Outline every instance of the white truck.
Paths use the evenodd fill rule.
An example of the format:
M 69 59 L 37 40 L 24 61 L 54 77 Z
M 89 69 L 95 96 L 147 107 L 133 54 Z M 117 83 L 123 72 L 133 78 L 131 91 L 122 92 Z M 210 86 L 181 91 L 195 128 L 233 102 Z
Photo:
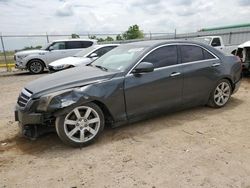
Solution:
M 17 52 L 14 56 L 14 60 L 16 61 L 15 66 L 18 69 L 28 69 L 31 73 L 36 74 L 42 73 L 49 63 L 59 59 L 72 56 L 77 53 L 84 49 L 96 44 L 97 44 L 97 40 L 81 39 L 68 39 L 64 40 L 58 40 L 54 41 L 46 46 L 47 47 L 37 50 L 28 50 Z
M 198 37 L 193 39 L 196 41 L 201 42 L 214 47 L 215 48 L 222 51 L 227 54 L 232 54 L 232 53 L 236 48 L 237 50 L 237 46 L 232 45 L 230 46 L 225 46 L 223 40 L 221 36 L 205 36 L 203 37 Z

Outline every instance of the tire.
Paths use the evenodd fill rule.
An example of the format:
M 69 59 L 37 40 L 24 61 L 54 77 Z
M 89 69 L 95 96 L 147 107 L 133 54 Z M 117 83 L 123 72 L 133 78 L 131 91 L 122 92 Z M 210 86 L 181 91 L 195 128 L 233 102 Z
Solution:
M 68 145 L 75 147 L 83 147 L 88 145 L 95 141 L 103 130 L 105 122 L 104 116 L 102 110 L 96 104 L 92 103 L 87 103 L 80 106 L 76 107 L 68 113 L 64 115 L 60 116 L 56 118 L 56 131 L 59 137 L 62 141 Z
M 221 79 L 216 85 L 212 92 L 211 92 L 208 104 L 208 106 L 215 108 L 220 108 L 226 105 L 230 98 L 232 93 L 232 86 L 230 82 L 226 79 Z
M 44 70 L 44 65 L 42 61 L 40 60 L 31 60 L 28 65 L 28 71 L 29 69 L 30 73 L 35 74 L 39 74 L 43 72 Z

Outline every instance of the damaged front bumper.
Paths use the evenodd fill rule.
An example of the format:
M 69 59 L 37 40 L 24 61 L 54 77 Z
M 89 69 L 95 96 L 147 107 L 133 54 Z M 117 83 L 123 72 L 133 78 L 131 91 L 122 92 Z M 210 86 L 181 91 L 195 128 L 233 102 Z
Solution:
M 35 139 L 41 135 L 42 135 L 49 132 L 53 132 L 55 128 L 52 126 L 51 125 L 53 121 L 45 117 L 44 114 L 40 113 L 32 113 L 26 112 L 23 110 L 17 105 L 14 113 L 15 117 L 15 121 L 18 121 L 19 129 L 20 127 L 20 132 L 22 135 L 31 139 Z

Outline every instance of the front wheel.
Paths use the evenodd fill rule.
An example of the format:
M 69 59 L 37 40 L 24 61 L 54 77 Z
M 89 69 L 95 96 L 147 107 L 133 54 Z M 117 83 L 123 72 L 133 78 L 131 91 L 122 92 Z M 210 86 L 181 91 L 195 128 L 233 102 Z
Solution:
M 39 60 L 32 60 L 28 65 L 28 70 L 33 74 L 39 74 L 43 72 L 44 71 L 44 67 L 43 62 L 42 62 Z
M 83 105 L 82 105 L 75 108 L 65 115 L 57 117 L 56 122 L 56 130 L 58 135 L 63 142 L 69 145 L 76 147 L 80 147 L 88 145 L 94 141 L 99 135 L 103 129 L 104 127 L 104 116 L 102 110 L 96 104 L 92 103 L 88 103 Z
M 210 95 L 210 99 L 209 100 L 208 105 L 215 108 L 219 108 L 225 106 L 229 99 L 230 99 L 232 92 L 232 88 L 231 84 L 228 80 L 224 79 L 223 79 L 219 81 L 214 89 Z

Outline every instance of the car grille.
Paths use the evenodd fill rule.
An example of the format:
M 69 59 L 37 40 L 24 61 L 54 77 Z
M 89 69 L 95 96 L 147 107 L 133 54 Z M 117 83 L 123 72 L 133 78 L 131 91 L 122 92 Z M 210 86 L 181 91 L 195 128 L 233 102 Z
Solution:
M 25 107 L 31 98 L 32 92 L 29 91 L 25 89 L 22 89 L 22 90 L 18 98 L 17 103 L 20 107 Z

